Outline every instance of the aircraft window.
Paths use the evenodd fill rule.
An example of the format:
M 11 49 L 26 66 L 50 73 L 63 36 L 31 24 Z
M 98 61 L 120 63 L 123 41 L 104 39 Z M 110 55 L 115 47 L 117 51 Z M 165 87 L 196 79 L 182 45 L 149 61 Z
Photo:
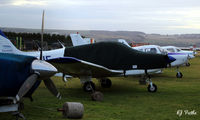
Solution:
M 176 52 L 180 52 L 181 50 L 177 48 L 176 50 L 178 51 Z
M 158 48 L 161 53 L 162 54 L 166 55 L 167 53 L 167 51 L 162 48 L 158 47 Z
M 148 48 L 144 50 L 146 51 L 145 52 L 153 53 L 157 53 L 157 52 L 156 48 Z
M 168 48 L 166 49 L 170 52 L 175 52 L 173 48 Z
M 161 54 L 163 50 L 159 47 L 157 47 L 160 52 Z

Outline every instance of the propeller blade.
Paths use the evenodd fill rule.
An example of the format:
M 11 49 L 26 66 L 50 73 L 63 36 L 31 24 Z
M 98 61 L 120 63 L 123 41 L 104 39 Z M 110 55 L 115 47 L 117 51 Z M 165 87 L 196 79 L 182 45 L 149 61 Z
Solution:
M 44 82 L 45 85 L 51 93 L 59 99 L 61 99 L 61 94 L 58 92 L 56 87 L 52 80 L 49 78 L 50 79 L 45 79 Z
M 43 54 L 42 56 L 43 46 L 43 39 L 44 25 L 44 12 L 46 11 L 43 10 L 42 18 L 42 22 L 41 33 L 41 43 L 40 56 L 40 60 L 42 60 Z
M 16 100 L 19 101 L 20 101 L 21 98 L 30 90 L 37 80 L 38 76 L 37 74 L 32 74 L 32 75 L 28 77 L 20 88 L 17 95 L 16 96 Z

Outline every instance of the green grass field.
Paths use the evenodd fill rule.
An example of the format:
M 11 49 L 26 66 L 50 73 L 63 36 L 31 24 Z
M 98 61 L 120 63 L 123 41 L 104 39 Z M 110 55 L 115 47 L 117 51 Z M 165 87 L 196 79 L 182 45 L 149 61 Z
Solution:
M 22 112 L 28 120 L 63 120 L 62 114 L 55 109 L 62 107 L 63 103 L 67 101 L 72 102 L 80 102 L 84 104 L 85 110 L 83 120 L 200 120 L 200 55 L 194 59 L 191 60 L 191 67 L 183 67 L 180 69 L 184 76 L 181 80 L 175 77 L 176 72 L 175 68 L 165 69 L 163 74 L 155 75 L 152 78 L 153 82 L 158 86 L 158 91 L 155 93 L 151 93 L 147 92 L 147 86 L 138 84 L 139 77 L 115 78 L 111 78 L 113 85 L 110 89 L 101 88 L 99 84 L 96 79 L 93 80 L 96 84 L 97 89 L 104 93 L 104 102 L 99 102 L 91 101 L 90 94 L 83 92 L 79 79 L 71 79 L 65 85 L 61 78 L 55 77 L 53 79 L 62 95 L 62 100 L 58 100 L 52 95 L 49 92 L 45 87 L 43 82 L 33 95 L 34 102 L 32 102 L 28 99 L 24 99 L 25 108 Z M 188 110 L 190 111 L 195 110 L 198 115 L 187 115 L 183 114 L 182 116 L 177 116 L 177 110 Z M 11 114 L 7 113 L 0 113 L 0 120 L 15 119 Z

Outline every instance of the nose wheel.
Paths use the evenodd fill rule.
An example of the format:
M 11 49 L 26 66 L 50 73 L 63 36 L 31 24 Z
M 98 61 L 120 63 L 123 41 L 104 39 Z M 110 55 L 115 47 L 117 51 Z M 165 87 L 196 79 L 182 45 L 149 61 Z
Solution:
M 85 92 L 91 92 L 92 93 L 91 96 L 92 100 L 95 101 L 103 101 L 104 96 L 102 95 L 104 94 L 98 91 L 95 91 L 95 85 L 92 81 L 88 81 L 84 83 L 83 88 Z
M 148 90 L 148 92 L 152 92 L 152 93 L 157 91 L 157 86 L 156 85 L 151 83 L 152 84 L 149 84 L 147 88 Z
M 150 83 L 149 84 L 147 88 L 148 92 L 149 92 L 153 93 L 157 91 L 157 86 L 154 84 L 153 83 L 151 79 L 150 74 L 149 76 L 146 69 L 145 72 L 146 74 L 147 78 L 146 76 L 147 80 L 146 78 L 146 83 Z
M 184 75 L 180 72 L 177 72 L 176 77 L 178 78 L 182 78 L 183 76 Z
M 190 65 L 190 63 L 186 63 L 186 66 L 189 67 Z
M 176 77 L 178 78 L 182 78 L 183 76 L 183 74 L 179 71 L 179 67 L 177 65 L 177 72 Z

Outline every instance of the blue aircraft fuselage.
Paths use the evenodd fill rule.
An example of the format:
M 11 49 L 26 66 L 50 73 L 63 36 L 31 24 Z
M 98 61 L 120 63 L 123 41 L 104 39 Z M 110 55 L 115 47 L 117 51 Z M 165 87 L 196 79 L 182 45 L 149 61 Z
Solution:
M 34 57 L 26 56 L 10 54 L 0 53 L 0 97 L 15 97 L 18 92 L 21 86 L 30 75 L 32 74 L 31 67 L 32 62 L 37 58 Z M 37 81 L 30 91 L 25 95 L 28 97 L 30 97 L 36 88 L 39 86 L 40 82 L 41 81 Z

